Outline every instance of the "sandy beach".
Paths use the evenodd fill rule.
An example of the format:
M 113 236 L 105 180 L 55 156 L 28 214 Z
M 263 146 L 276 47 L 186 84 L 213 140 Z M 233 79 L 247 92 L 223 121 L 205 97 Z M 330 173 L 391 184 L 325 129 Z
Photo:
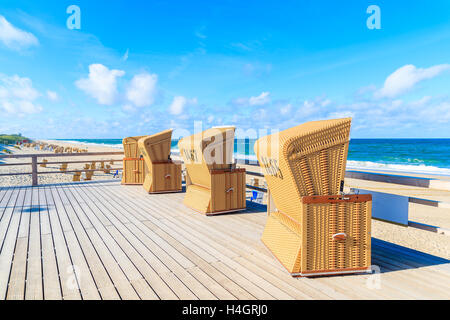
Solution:
M 44 158 L 50 162 L 65 161 L 83 161 L 83 163 L 70 163 L 67 170 L 82 170 L 85 164 L 89 164 L 94 160 L 104 160 L 106 164 L 111 164 L 111 173 L 109 174 L 100 171 L 96 171 L 92 177 L 92 180 L 106 180 L 113 179 L 113 169 L 122 168 L 122 156 L 118 155 L 100 155 L 98 156 L 75 156 L 39 158 L 38 161 L 41 162 Z M 38 175 L 38 184 L 65 183 L 72 182 L 73 177 L 73 173 L 55 173 L 51 174 L 46 174 Z M 18 186 L 31 184 L 31 175 L 16 175 L 14 176 L 4 176 L 0 177 L 0 186 Z M 7 148 L 15 154 L 44 154 L 53 153 L 52 151 L 44 150 L 37 150 L 33 148 L 21 147 L 21 150 L 11 147 Z M 30 164 L 21 166 L 0 166 L 0 173 L 31 172 Z M 122 149 L 94 145 L 82 146 L 90 152 L 113 152 L 122 151 Z M 80 147 L 80 145 L 51 140 L 39 140 L 43 143 L 54 144 L 64 147 Z M 38 166 L 38 171 L 43 172 L 58 171 L 61 164 L 49 164 L 45 167 Z M 1 163 L 18 163 L 31 162 L 30 158 L 13 158 L 9 159 L 1 159 Z M 108 161 L 115 160 L 113 165 Z M 97 162 L 96 167 L 98 168 L 100 164 Z M 120 170 L 119 172 L 119 180 L 121 177 Z M 83 172 L 81 179 L 85 177 Z
M 450 236 L 439 234 L 410 227 L 406 227 L 379 221 L 372 219 L 372 237 L 445 258 L 450 260 Z M 346 187 L 354 187 L 414 197 L 450 202 L 450 191 L 407 186 L 353 179 L 346 179 Z M 450 209 L 437 208 L 418 204 L 410 203 L 410 220 L 450 229 Z M 103 160 L 108 161 L 116 158 L 113 168 L 122 168 L 121 155 L 114 156 L 97 156 L 93 157 L 75 156 L 69 156 L 62 158 L 45 158 L 49 161 L 85 161 L 84 163 L 70 164 L 68 170 L 81 170 L 85 163 L 89 163 L 93 160 Z M 38 180 L 39 184 L 67 183 L 72 181 L 73 173 L 47 174 L 39 175 Z M 0 186 L 10 186 L 31 185 L 31 178 L 28 174 L 14 176 L 0 177 Z M 82 144 L 83 148 L 87 148 L 89 152 L 123 151 L 120 147 L 116 148 L 98 145 L 90 145 Z M 22 166 L 0 166 L 0 173 L 15 172 L 30 172 L 30 165 Z M 49 153 L 49 151 L 41 151 L 25 147 L 20 150 L 13 148 L 8 148 L 16 154 Z M 114 175 L 96 171 L 91 180 L 112 180 Z M 67 147 L 81 147 L 77 144 L 50 140 L 40 141 Z M 59 164 L 47 165 L 47 168 L 39 167 L 39 171 L 54 171 L 59 169 Z M 3 163 L 12 163 L 29 162 L 29 159 L 3 159 Z M 259 167 L 239 165 L 250 171 L 260 172 Z M 253 176 L 247 175 L 247 183 L 251 183 Z M 260 185 L 264 184 L 263 178 L 258 178 Z M 175 154 L 172 159 L 179 159 Z M 419 175 L 426 178 L 426 175 Z

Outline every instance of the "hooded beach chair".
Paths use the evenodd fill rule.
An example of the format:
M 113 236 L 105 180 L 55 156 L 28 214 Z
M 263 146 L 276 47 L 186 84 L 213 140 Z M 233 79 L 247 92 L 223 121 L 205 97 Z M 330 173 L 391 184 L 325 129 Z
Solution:
M 287 270 L 294 276 L 311 276 L 347 273 L 368 272 L 371 264 L 371 195 L 343 195 L 344 178 L 348 148 L 351 118 L 309 122 L 257 140 L 254 147 L 259 163 L 263 170 L 269 191 L 267 208 L 268 216 L 262 239 L 264 243 Z
M 136 185 L 143 184 L 145 176 L 147 172 L 147 168 L 139 150 L 138 145 L 138 140 L 145 136 L 136 136 L 134 137 L 128 137 L 123 139 L 124 156 L 123 161 L 123 167 L 122 184 L 129 184 Z
M 179 141 L 178 146 L 186 168 L 186 195 L 184 199 L 184 204 L 189 207 L 195 210 L 208 215 L 244 210 L 246 207 L 246 199 L 245 194 L 246 188 L 245 173 L 245 169 L 237 168 L 233 162 L 234 135 L 235 127 L 225 127 L 223 128 L 212 128 L 202 132 L 184 138 Z
M 147 172 L 145 175 L 143 186 L 146 191 L 150 193 L 177 192 L 182 190 L 181 175 L 181 162 L 175 162 L 170 158 L 172 129 L 166 130 L 153 135 L 143 137 L 138 140 L 138 146 L 147 167 Z

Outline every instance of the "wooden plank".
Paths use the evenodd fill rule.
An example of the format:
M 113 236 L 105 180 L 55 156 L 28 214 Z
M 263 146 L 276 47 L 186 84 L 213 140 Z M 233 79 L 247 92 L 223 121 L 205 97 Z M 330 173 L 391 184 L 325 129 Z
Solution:
M 18 195 L 23 193 L 26 189 L 15 189 L 13 194 L 9 200 L 7 207 L 2 218 L 2 229 L 0 234 L 0 238 L 3 240 L 0 249 L 0 300 L 4 300 L 7 294 L 9 278 L 11 269 L 16 242 L 18 229 L 19 227 L 22 208 L 22 197 Z
M 100 210 L 97 207 L 98 211 L 91 216 L 91 222 L 95 229 L 99 232 L 102 239 L 104 239 L 106 245 L 115 257 L 122 268 L 124 270 L 128 273 L 127 277 L 131 283 L 137 280 L 144 278 L 148 281 L 153 282 L 154 288 L 161 288 L 165 290 L 167 287 L 161 279 L 155 275 L 154 270 L 151 277 L 148 273 L 146 279 L 140 270 L 136 267 L 136 263 L 142 266 L 142 261 L 139 257 L 139 254 L 132 250 L 127 245 L 124 239 L 122 238 L 115 239 L 111 234 L 111 230 L 115 229 L 111 225 L 107 227 L 101 224 L 101 222 L 97 216 L 102 214 Z M 146 297 L 151 296 L 151 289 L 147 284 L 147 290 L 141 293 Z M 143 272 L 151 272 L 148 268 Z M 111 229 L 107 228 L 111 227 Z
M 65 208 L 80 246 L 88 268 L 91 273 L 96 285 L 98 291 L 103 299 L 114 300 L 119 299 L 120 297 L 112 281 L 89 238 L 80 220 L 86 221 L 88 219 L 81 219 L 80 216 L 86 216 L 80 212 L 80 208 L 76 206 L 76 202 L 70 202 L 71 206 Z M 60 195 L 65 198 L 69 192 L 63 189 L 60 189 Z
M 25 296 L 26 269 L 27 263 L 27 256 L 28 238 L 18 238 L 16 243 L 14 257 L 12 263 L 11 273 L 9 279 L 8 290 L 6 300 L 23 300 Z
M 28 237 L 16 239 L 16 242 L 9 281 L 7 295 L 6 299 L 11 300 L 23 300 L 25 294 L 26 272 L 27 261 L 27 257 Z M 21 215 L 21 209 L 23 205 L 24 197 L 24 191 L 23 189 L 16 202 L 15 209 L 13 214 Z
M 138 277 L 144 277 L 149 283 L 157 295 L 153 297 L 165 297 L 168 299 L 175 299 L 176 297 L 167 285 L 162 280 L 140 254 L 128 241 L 112 223 L 105 215 L 101 209 L 106 210 L 99 205 L 102 203 L 94 202 L 76 188 L 73 190 L 80 198 L 84 196 L 84 200 L 91 206 L 95 206 L 97 208 L 96 215 L 103 215 L 103 218 L 109 221 L 109 226 L 106 227 L 106 230 L 125 254 L 130 263 L 137 267 L 134 269 L 142 275 Z M 146 294 L 147 298 L 151 296 L 150 290 Z M 165 272 L 169 271 L 168 269 L 163 267 Z M 119 225 L 120 223 L 118 225 L 124 232 L 124 228 Z M 128 236 L 133 236 L 130 232 Z
M 51 187 L 45 188 L 45 191 L 50 222 L 53 238 L 53 243 L 56 256 L 62 295 L 64 300 L 79 300 L 81 297 L 79 286 L 76 280 L 76 276 L 74 272 L 73 265 L 68 247 L 65 239 L 64 232 L 60 219 L 58 209 L 56 205 L 54 196 L 57 196 L 56 191 L 53 186 Z
M 26 284 L 26 292 L 25 298 L 28 300 L 42 300 L 43 298 L 42 278 L 41 251 L 40 226 L 40 220 L 39 191 L 37 187 L 31 188 L 32 192 L 31 206 L 29 211 L 30 219 L 28 245 L 28 254 Z
M 167 232 L 170 233 L 170 230 L 175 230 L 177 235 L 184 232 L 183 231 L 183 230 L 175 228 L 172 224 L 168 229 Z M 253 275 L 249 274 L 250 277 L 254 277 L 259 280 L 255 280 L 257 281 L 264 282 L 264 280 L 257 276 L 256 277 Z M 229 263 L 236 267 L 241 271 L 244 270 L 238 266 L 237 266 L 231 262 L 227 262 Z M 158 226 L 164 229 L 164 226 L 162 225 L 157 221 L 154 222 L 157 224 L 158 224 Z M 200 242 L 205 242 L 205 241 L 210 244 L 212 243 L 209 238 L 208 240 L 202 241 Z M 202 216 L 201 217 L 205 219 L 210 219 L 210 218 Z M 182 240 L 184 244 L 186 241 L 186 240 Z M 165 219 L 161 219 L 161 221 L 165 221 Z M 166 217 L 167 217 L 167 215 L 163 215 Z M 188 246 L 191 248 L 192 248 L 192 246 Z M 269 284 L 265 283 L 267 287 L 267 285 Z M 283 293 L 280 294 L 283 296 Z M 149 223 L 147 222 L 146 222 L 147 224 Z M 221 258 L 224 259 L 224 257 Z M 245 271 L 246 270 L 242 271 L 245 272 Z M 224 248 L 219 248 L 222 249 Z
M 173 291 L 177 293 L 181 287 L 185 287 L 177 295 L 189 296 L 189 288 L 195 295 L 190 298 L 198 297 L 206 299 L 210 299 L 214 298 L 201 283 L 197 281 L 188 273 L 171 257 L 163 250 L 156 245 L 147 236 L 147 240 L 144 244 L 142 237 L 137 237 L 136 231 L 139 235 L 140 230 L 130 223 L 129 216 L 129 211 L 125 213 L 125 209 L 121 211 L 108 201 L 102 203 L 102 196 L 96 197 L 96 204 L 104 206 L 103 212 L 108 215 L 112 222 L 120 232 L 116 237 L 124 236 L 136 250 L 144 256 L 150 266 L 162 277 L 169 276 L 166 282 L 171 281 L 174 283 L 174 287 L 171 287 Z M 175 272 L 176 278 L 171 275 L 167 275 L 170 271 Z M 121 226 L 119 222 L 125 222 L 126 224 Z M 139 220 L 137 222 L 143 225 Z M 170 266 L 170 269 L 166 266 Z

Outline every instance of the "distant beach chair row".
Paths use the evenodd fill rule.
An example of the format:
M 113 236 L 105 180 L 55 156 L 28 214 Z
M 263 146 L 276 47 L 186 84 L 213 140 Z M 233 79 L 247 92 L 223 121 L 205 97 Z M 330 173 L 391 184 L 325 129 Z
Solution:
M 371 263 L 371 195 L 343 194 L 344 178 L 348 149 L 351 118 L 309 122 L 259 139 L 255 143 L 254 149 L 268 188 L 267 201 L 268 218 L 262 235 L 262 241 L 292 276 L 313 276 L 365 272 L 369 272 Z M 238 211 L 246 209 L 246 169 L 237 168 L 233 160 L 234 127 L 210 129 L 181 139 L 178 145 L 185 167 L 186 194 L 183 201 L 186 206 L 208 215 Z M 125 156 L 123 160 L 123 184 L 141 184 L 148 193 L 181 191 L 181 164 L 170 159 L 171 129 L 153 135 L 123 138 Z M 252 194 L 251 199 L 258 199 L 258 194 Z M 253 185 L 260 183 L 253 180 Z
M 23 143 L 22 145 L 23 147 L 32 148 L 36 148 L 41 151 L 46 151 L 44 150 L 52 151 L 55 153 L 84 153 L 88 152 L 88 150 L 75 147 L 65 146 L 61 146 L 53 144 L 49 144 L 42 142 L 34 142 L 30 143 Z

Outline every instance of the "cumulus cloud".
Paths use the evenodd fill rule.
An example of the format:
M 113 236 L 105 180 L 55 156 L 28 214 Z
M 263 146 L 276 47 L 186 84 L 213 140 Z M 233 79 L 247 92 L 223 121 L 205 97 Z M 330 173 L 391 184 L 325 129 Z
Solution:
M 0 75 L 0 109 L 2 109 L 8 113 L 20 115 L 27 114 L 37 113 L 42 111 L 42 107 L 34 102 L 41 94 L 33 87 L 31 79 L 16 75 L 12 76 Z
M 286 114 L 290 113 L 291 109 L 292 109 L 292 105 L 290 104 L 286 104 L 286 105 L 280 108 L 280 112 L 282 115 L 286 115 Z
M 121 70 L 110 70 L 105 66 L 101 64 L 91 64 L 89 67 L 89 73 L 88 78 L 79 79 L 75 83 L 77 87 L 95 99 L 96 99 L 99 104 L 110 105 L 114 103 L 116 99 L 117 95 L 117 78 L 122 76 L 126 73 Z
M 38 45 L 39 41 L 32 33 L 24 31 L 14 26 L 9 22 L 8 22 L 4 16 L 0 15 L 0 41 L 7 47 L 13 50 L 18 50 L 32 46 Z
M 328 118 L 331 119 L 335 119 L 346 118 L 351 117 L 351 118 L 355 117 L 355 113 L 351 111 L 342 111 L 338 112 L 333 112 L 328 114 Z
M 59 98 L 58 94 L 56 92 L 49 90 L 47 90 L 47 98 L 52 101 L 57 101 Z
M 406 65 L 398 69 L 388 76 L 385 81 L 383 87 L 375 93 L 375 97 L 380 98 L 385 97 L 392 98 L 400 95 L 408 91 L 414 87 L 417 83 L 427 79 L 430 79 L 438 75 L 444 71 L 450 69 L 450 64 L 442 64 L 426 68 L 418 68 L 413 65 Z
M 127 49 L 125 53 L 122 57 L 123 62 L 124 61 L 127 61 L 129 56 L 129 49 Z
M 153 105 L 157 91 L 156 86 L 158 78 L 156 74 L 143 73 L 134 76 L 131 81 L 128 87 L 126 94 L 128 100 L 138 107 L 143 107 Z
M 193 105 L 197 104 L 197 100 L 196 98 L 192 99 L 188 99 L 183 96 L 175 96 L 170 106 L 169 107 L 169 112 L 174 115 L 180 115 L 183 111 L 185 107 L 189 105 Z
M 271 102 L 270 96 L 270 92 L 263 92 L 258 96 L 253 96 L 249 98 L 238 98 L 234 100 L 233 99 L 233 104 L 238 105 L 245 106 L 243 105 L 252 106 L 260 106 L 265 105 Z

